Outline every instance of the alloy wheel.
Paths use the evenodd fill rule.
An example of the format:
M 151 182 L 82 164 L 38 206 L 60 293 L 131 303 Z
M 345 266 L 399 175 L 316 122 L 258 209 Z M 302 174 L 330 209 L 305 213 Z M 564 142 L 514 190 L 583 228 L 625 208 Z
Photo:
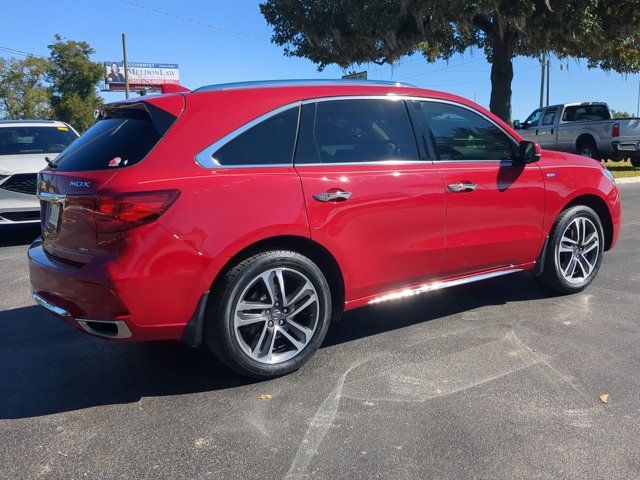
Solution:
M 587 217 L 580 216 L 575 218 L 567 225 L 556 250 L 556 260 L 562 275 L 566 281 L 572 284 L 578 284 L 587 280 L 592 274 L 597 264 L 598 258 L 600 254 L 600 237 L 599 232 L 595 224 Z
M 284 362 L 298 355 L 310 342 L 317 327 L 320 313 L 318 294 L 312 282 L 301 272 L 292 268 L 272 268 L 255 276 L 243 290 L 234 309 L 234 324 L 235 338 L 244 352 L 252 359 L 261 363 L 274 364 Z

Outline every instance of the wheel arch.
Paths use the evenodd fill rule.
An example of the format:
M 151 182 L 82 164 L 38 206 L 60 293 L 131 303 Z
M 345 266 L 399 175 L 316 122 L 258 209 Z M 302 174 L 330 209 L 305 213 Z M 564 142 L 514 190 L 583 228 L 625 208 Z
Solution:
M 338 320 L 344 307 L 345 297 L 345 286 L 343 272 L 338 262 L 332 253 L 321 244 L 307 237 L 295 235 L 280 235 L 259 240 L 246 246 L 229 258 L 213 280 L 210 291 L 214 291 L 222 280 L 226 272 L 245 259 L 261 251 L 270 250 L 291 250 L 306 256 L 316 263 L 326 276 L 331 288 L 332 302 L 335 313 L 331 320 Z
M 598 149 L 598 145 L 596 140 L 593 134 L 589 132 L 583 132 L 577 137 L 575 145 L 575 151 L 577 152 L 579 151 L 579 147 L 585 142 L 592 142 Z
M 574 198 L 561 209 L 561 212 L 566 210 L 574 206 L 583 205 L 592 208 L 596 213 L 602 222 L 605 238 L 605 251 L 610 250 L 613 239 L 613 234 L 614 230 L 612 216 L 605 200 L 594 194 L 583 194 Z

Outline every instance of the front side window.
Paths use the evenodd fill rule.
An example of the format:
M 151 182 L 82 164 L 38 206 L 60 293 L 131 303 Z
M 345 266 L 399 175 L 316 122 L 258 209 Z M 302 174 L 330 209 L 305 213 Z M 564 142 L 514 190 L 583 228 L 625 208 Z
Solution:
M 527 126 L 537 126 L 539 123 L 541 115 L 542 115 L 543 109 L 537 109 L 525 120 L 524 125 Z
M 555 124 L 555 120 L 557 112 L 557 108 L 548 108 L 545 112 L 542 123 L 543 126 L 550 126 Z
M 290 164 L 292 160 L 297 130 L 299 107 L 293 107 L 270 117 L 250 128 L 226 143 L 213 153 L 213 159 L 216 164 L 226 166 L 233 166 Z
M 440 160 L 509 160 L 513 159 L 515 152 L 514 142 L 499 128 L 488 120 L 466 108 L 439 102 L 423 101 L 419 103 L 433 134 L 440 156 Z
M 347 100 L 324 101 L 303 106 L 301 130 L 296 155 L 296 163 L 350 163 L 398 160 L 419 160 L 417 147 L 411 124 L 404 101 L 376 99 L 351 99 Z
M 24 127 L 16 126 L 0 128 L 0 155 L 15 155 L 49 153 L 58 153 L 62 151 L 76 139 L 77 135 L 67 127 L 45 126 L 26 126 Z

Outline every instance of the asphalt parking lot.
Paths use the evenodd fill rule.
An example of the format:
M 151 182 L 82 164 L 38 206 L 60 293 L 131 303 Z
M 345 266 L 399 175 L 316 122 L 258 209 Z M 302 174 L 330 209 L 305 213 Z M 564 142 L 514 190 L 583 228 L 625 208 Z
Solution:
M 38 233 L 32 229 L 2 232 L 0 242 L 0 478 L 384 478 L 639 478 L 640 468 L 640 185 L 622 186 L 624 222 L 619 245 L 606 256 L 598 278 L 588 290 L 575 296 L 555 297 L 540 289 L 528 275 L 518 275 L 451 289 L 400 303 L 364 308 L 346 315 L 340 327 L 330 334 L 320 352 L 300 371 L 287 377 L 260 383 L 250 383 L 231 374 L 204 349 L 191 350 L 173 343 L 147 344 L 115 344 L 87 337 L 49 315 L 30 300 L 25 253 L 29 242 Z M 598 400 L 602 393 L 608 394 L 608 404 Z

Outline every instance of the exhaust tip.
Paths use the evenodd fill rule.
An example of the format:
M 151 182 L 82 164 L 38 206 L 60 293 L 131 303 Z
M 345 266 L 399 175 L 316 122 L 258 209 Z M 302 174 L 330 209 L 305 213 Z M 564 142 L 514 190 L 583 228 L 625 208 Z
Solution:
M 125 322 L 121 320 L 108 321 L 98 320 L 76 319 L 76 322 L 87 332 L 94 335 L 106 338 L 121 339 L 130 338 L 132 335 Z

